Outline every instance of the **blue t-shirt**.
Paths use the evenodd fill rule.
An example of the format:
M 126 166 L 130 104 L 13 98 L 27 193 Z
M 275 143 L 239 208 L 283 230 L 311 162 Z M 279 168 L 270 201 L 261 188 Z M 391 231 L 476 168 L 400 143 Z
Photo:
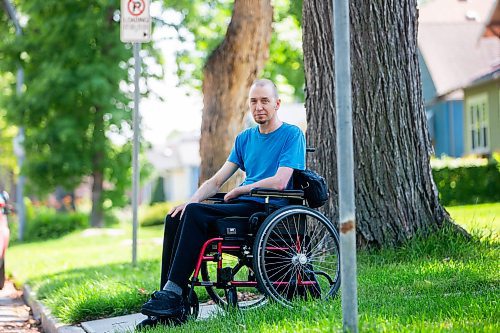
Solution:
M 270 133 L 266 134 L 260 133 L 258 126 L 246 130 L 242 132 L 237 136 L 232 150 L 229 156 L 228 161 L 235 163 L 240 169 L 246 173 L 246 177 L 244 181 L 241 185 L 247 185 L 275 175 L 279 167 L 288 167 L 294 169 L 305 170 L 305 138 L 303 133 L 297 126 L 285 123 L 283 123 L 279 128 Z M 263 198 L 258 198 L 243 196 L 238 199 L 249 199 L 253 201 L 263 202 Z M 291 180 L 286 188 L 289 189 L 293 186 Z M 274 202 L 278 204 L 279 200 Z

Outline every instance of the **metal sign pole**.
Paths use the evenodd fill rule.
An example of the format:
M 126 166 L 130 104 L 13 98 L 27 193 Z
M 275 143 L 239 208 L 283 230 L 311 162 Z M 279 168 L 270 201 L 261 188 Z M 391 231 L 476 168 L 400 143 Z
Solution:
M 139 104 L 140 95 L 139 82 L 141 67 L 141 60 L 139 52 L 141 47 L 141 43 L 133 43 L 134 57 L 134 101 L 133 124 L 133 148 L 132 165 L 133 171 L 132 198 L 133 220 L 132 258 L 132 264 L 135 268 L 137 264 L 137 249 L 138 209 L 139 172 L 138 156 L 140 143 L 139 140 L 140 125 Z
M 141 72 L 141 60 L 140 55 L 141 43 L 148 42 L 151 40 L 151 19 L 149 10 L 150 4 L 150 0 L 121 0 L 120 37 L 121 41 L 125 43 L 133 43 L 134 63 L 134 96 L 133 125 L 133 142 L 132 165 L 133 172 L 132 179 L 132 218 L 133 222 L 132 243 L 132 266 L 137 266 L 137 237 L 138 229 L 139 177 L 140 173 L 138 156 L 139 157 L 140 144 L 139 140 L 140 136 L 140 124 L 139 103 L 140 97 L 139 80 Z
M 354 179 L 353 137 L 350 59 L 349 0 L 333 0 L 333 15 L 335 78 L 335 95 L 337 114 L 337 158 L 339 193 L 340 242 L 342 297 L 343 328 L 344 332 L 358 332 L 357 286 L 355 216 Z

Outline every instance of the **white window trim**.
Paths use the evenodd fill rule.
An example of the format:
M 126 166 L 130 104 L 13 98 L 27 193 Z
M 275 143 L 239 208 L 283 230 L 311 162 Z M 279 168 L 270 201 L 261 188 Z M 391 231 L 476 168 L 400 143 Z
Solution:
M 467 148 L 471 154 L 485 154 L 490 152 L 490 140 L 489 111 L 488 94 L 486 93 L 473 95 L 467 98 L 465 108 L 466 134 L 465 133 Z M 471 138 L 473 129 L 478 133 L 476 139 Z M 486 146 L 484 143 L 484 136 L 483 129 L 486 129 Z M 471 112 L 471 108 L 476 107 L 475 112 Z M 473 147 L 473 141 L 478 146 Z M 479 110 L 479 120 L 477 116 Z M 480 110 L 476 109 L 480 107 Z

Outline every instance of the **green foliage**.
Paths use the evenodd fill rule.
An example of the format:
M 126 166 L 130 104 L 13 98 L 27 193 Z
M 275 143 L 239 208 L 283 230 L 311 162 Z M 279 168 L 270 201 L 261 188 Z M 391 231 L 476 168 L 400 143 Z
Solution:
M 449 165 L 439 168 L 433 168 L 433 176 L 439 192 L 439 196 L 441 204 L 450 206 L 457 205 L 492 202 L 500 202 L 500 159 L 497 158 L 485 163 L 460 166 Z
M 33 217 L 27 219 L 24 240 L 28 241 L 43 240 L 60 237 L 73 231 L 78 229 L 82 229 L 88 227 L 88 216 L 85 214 L 76 212 L 58 213 L 55 209 L 43 208 L 39 208 L 35 210 Z
M 155 187 L 153 191 L 151 200 L 150 204 L 152 205 L 156 203 L 160 203 L 165 201 L 164 184 L 164 179 L 163 177 L 159 177 L 156 182 Z
M 167 202 L 161 203 L 156 203 L 150 206 L 145 206 L 141 212 L 139 220 L 141 226 L 146 226 L 163 225 L 164 223 L 165 217 L 172 207 L 174 207 L 173 203 Z
M 223 39 L 230 21 L 234 2 L 229 0 L 218 1 L 212 0 L 207 1 L 195 0 L 163 0 L 164 7 L 177 15 L 169 15 L 170 19 L 162 23 L 173 26 L 177 33 L 177 37 L 181 42 L 190 41 L 194 42 L 195 51 L 190 47 L 190 43 L 184 43 L 185 48 L 177 52 L 177 71 L 180 83 L 191 86 L 197 89 L 201 89 L 203 67 L 207 58 Z M 276 0 L 271 2 L 274 8 L 274 31 L 271 39 L 270 52 L 270 57 L 262 75 L 275 81 L 284 90 L 280 93 L 291 96 L 300 101 L 304 99 L 304 77 L 301 38 L 301 24 L 302 0 Z
M 0 190 L 12 190 L 9 185 L 13 184 L 13 175 L 19 172 L 15 155 L 13 149 L 13 140 L 17 133 L 17 128 L 6 122 L 6 109 L 2 108 L 1 104 L 1 100 L 4 96 L 9 94 L 12 87 L 12 82 L 14 82 L 14 77 L 12 73 L 0 73 Z M 0 24 L 2 24 L 1 19 Z
M 25 70 L 25 81 L 23 94 L 16 96 L 13 82 L 0 102 L 0 107 L 8 111 L 7 118 L 11 123 L 25 127 L 25 147 L 27 155 L 23 171 L 29 180 L 29 187 L 32 193 L 43 194 L 51 192 L 58 185 L 72 190 L 87 176 L 102 174 L 107 185 L 101 201 L 93 204 L 107 206 L 127 204 L 125 193 L 130 184 L 130 167 L 131 145 L 115 143 L 121 140 L 111 141 L 112 137 L 126 141 L 127 132 L 131 127 L 131 93 L 127 85 L 132 79 L 129 72 L 133 65 L 131 45 L 122 43 L 119 37 L 119 2 L 108 0 L 77 1 L 73 0 L 30 0 L 18 3 L 17 10 L 27 20 L 22 36 L 15 36 L 12 25 L 8 25 L 9 29 L 1 29 L 0 54 L 0 75 L 12 75 L 20 63 Z M 154 49 L 146 45 L 142 52 L 146 59 L 143 63 L 143 77 L 147 80 L 160 74 L 149 71 L 147 64 L 154 66 L 158 55 Z

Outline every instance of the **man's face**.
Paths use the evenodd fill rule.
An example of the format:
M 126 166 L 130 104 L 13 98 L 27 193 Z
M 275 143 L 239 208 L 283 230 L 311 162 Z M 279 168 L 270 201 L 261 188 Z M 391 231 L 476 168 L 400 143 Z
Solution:
M 275 97 L 273 89 L 268 85 L 259 85 L 251 87 L 249 94 L 249 105 L 253 118 L 255 122 L 262 125 L 267 124 L 273 119 L 280 105 L 280 100 Z

